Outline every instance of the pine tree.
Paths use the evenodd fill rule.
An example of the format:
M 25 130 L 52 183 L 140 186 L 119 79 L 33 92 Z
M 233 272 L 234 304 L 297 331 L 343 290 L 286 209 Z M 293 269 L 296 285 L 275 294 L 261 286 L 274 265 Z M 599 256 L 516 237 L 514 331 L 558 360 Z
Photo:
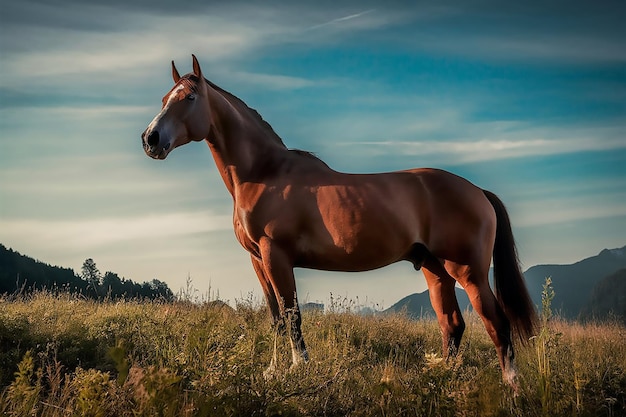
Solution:
M 95 295 L 98 294 L 101 283 L 102 278 L 101 274 L 92 258 L 87 258 L 83 263 L 81 270 L 81 278 L 87 282 L 89 288 L 93 290 Z

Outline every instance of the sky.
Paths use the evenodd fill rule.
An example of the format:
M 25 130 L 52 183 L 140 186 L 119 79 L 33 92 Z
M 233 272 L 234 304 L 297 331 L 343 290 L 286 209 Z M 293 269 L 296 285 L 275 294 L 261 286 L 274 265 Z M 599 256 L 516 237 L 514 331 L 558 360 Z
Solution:
M 192 143 L 173 151 L 165 161 L 150 160 L 143 152 L 139 136 L 160 109 L 162 96 L 173 86 L 169 62 L 174 59 L 181 74 L 191 72 L 191 53 L 197 56 L 206 77 L 255 108 L 291 148 L 310 150 L 338 171 L 365 173 L 424 167 L 444 168 L 498 194 L 509 209 L 523 269 L 540 263 L 570 263 L 626 244 L 626 29 L 626 4 L 622 1 L 591 2 L 411 1 L 235 1 L 93 0 L 2 0 L 0 25 L 0 243 L 43 262 L 80 270 L 83 260 L 93 258 L 101 272 L 112 271 L 133 281 L 164 280 L 177 293 L 190 277 L 196 296 L 227 300 L 260 299 L 262 293 L 245 251 L 237 243 L 232 232 L 232 203 L 205 143 Z M 368 307 L 387 308 L 406 295 L 427 289 L 422 276 L 405 261 L 380 270 L 356 274 L 295 270 L 300 300 L 324 302 L 345 297 Z

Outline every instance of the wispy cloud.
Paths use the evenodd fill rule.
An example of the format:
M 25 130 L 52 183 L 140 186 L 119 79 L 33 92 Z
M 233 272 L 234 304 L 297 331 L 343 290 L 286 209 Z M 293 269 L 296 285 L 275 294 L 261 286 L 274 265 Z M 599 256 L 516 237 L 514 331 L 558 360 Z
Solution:
M 263 89 L 274 90 L 291 90 L 316 86 L 318 82 L 305 78 L 276 74 L 270 74 L 254 72 L 240 71 L 222 71 L 217 74 L 218 77 L 234 84 L 241 85 L 252 85 Z
M 553 33 L 541 32 L 534 34 L 501 34 L 465 33 L 461 41 L 452 33 L 448 33 L 444 36 L 432 37 L 427 34 L 425 38 L 416 40 L 414 46 L 433 52 L 498 61 L 519 62 L 538 61 L 555 63 L 574 62 L 591 62 L 622 63 L 626 61 L 626 52 L 620 41 L 604 38 L 593 33 L 584 35 L 576 33 Z
M 314 25 L 306 29 L 308 30 L 313 30 L 332 25 L 334 25 L 354 19 L 362 17 L 375 11 L 375 9 L 371 9 L 364 11 L 333 19 L 329 21 L 319 24 Z
M 596 194 L 596 199 L 590 199 L 585 195 L 575 195 L 568 197 L 532 199 L 517 202 L 511 212 L 515 219 L 515 227 L 524 227 L 550 225 L 565 223 L 582 222 L 594 219 L 626 217 L 626 207 L 623 203 L 624 195 L 613 194 Z
M 230 229 L 232 225 L 231 216 L 214 215 L 208 211 L 199 212 L 176 212 L 156 215 L 152 214 L 115 218 L 102 218 L 78 220 L 45 220 L 23 219 L 0 220 L 0 240 L 4 242 L 14 242 L 35 241 L 42 246 L 54 246 L 58 249 L 72 249 L 79 247 L 90 249 L 111 247 L 126 241 L 139 240 L 146 241 L 164 239 L 213 231 Z
M 59 15 L 58 11 L 51 11 L 51 15 L 63 21 L 63 25 L 47 24 L 42 16 L 36 15 L 30 23 L 27 38 L 21 37 L 15 41 L 20 45 L 3 48 L 3 69 L 9 77 L 0 79 L 0 86 L 15 88 L 27 86 L 67 86 L 71 91 L 73 86 L 99 86 L 114 79 L 119 83 L 135 88 L 134 84 L 144 85 L 155 80 L 154 75 L 146 78 L 145 71 L 159 75 L 152 69 L 163 67 L 163 74 L 167 73 L 167 63 L 171 60 L 189 60 L 189 53 L 195 53 L 205 65 L 207 73 L 228 75 L 238 81 L 245 77 L 248 83 L 256 82 L 274 89 L 295 88 L 310 85 L 310 81 L 290 75 L 238 70 L 232 68 L 242 68 L 242 62 L 261 56 L 266 48 L 289 44 L 298 44 L 305 48 L 346 32 L 367 30 L 383 26 L 394 20 L 390 12 L 376 12 L 372 9 L 336 18 L 321 24 L 310 26 L 314 21 L 327 14 L 326 10 L 310 6 L 294 7 L 261 6 L 257 5 L 215 6 L 205 13 L 191 14 L 163 14 L 130 8 L 126 10 L 122 19 L 106 19 L 107 15 L 119 15 L 117 10 L 105 5 L 75 4 L 67 15 Z M 100 15 L 105 25 L 87 28 L 83 23 L 89 15 Z M 17 30 L 10 19 L 0 30 L 0 35 L 8 37 Z M 342 30 L 313 34 L 310 28 L 327 26 Z M 25 11 L 16 5 L 15 15 L 24 16 Z
M 471 141 L 458 140 L 454 141 L 390 141 L 368 142 L 346 142 L 341 145 L 348 146 L 370 147 L 369 152 L 378 154 L 418 155 L 430 158 L 436 156 L 442 161 L 456 164 L 532 156 L 540 156 L 590 151 L 600 151 L 626 149 L 626 142 L 621 138 L 615 138 L 604 140 L 596 140 L 590 137 L 585 138 L 565 139 L 500 139 L 494 138 Z
M 89 32 L 77 34 L 75 30 L 62 29 L 34 28 L 43 37 L 52 37 L 58 42 L 53 46 L 8 54 L 3 65 L 5 72 L 16 75 L 11 82 L 5 79 L 1 80 L 0 85 L 11 86 L 22 80 L 43 84 L 64 82 L 69 85 L 77 82 L 98 81 L 98 77 L 110 78 L 117 74 L 118 81 L 123 82 L 141 77 L 157 64 L 166 66 L 170 59 L 180 57 L 180 46 L 181 38 L 185 39 L 184 58 L 189 59 L 189 52 L 195 52 L 206 60 L 217 62 L 224 59 L 240 55 L 259 41 L 253 29 L 231 22 L 223 22 L 218 19 L 210 24 L 197 17 L 173 17 L 168 19 L 152 16 L 152 20 L 137 28 L 132 33 L 124 32 L 103 33 Z M 211 31 L 189 32 L 187 28 L 201 24 L 210 27 Z M 153 28 L 171 24 L 175 31 L 162 32 Z M 75 47 L 68 50 L 64 45 L 75 42 L 77 35 L 82 38 Z M 140 72 L 130 72 L 120 79 L 119 74 L 132 70 Z M 131 43 L 129 37 L 134 38 Z
M 590 151 L 626 151 L 623 122 L 621 117 L 606 117 L 602 121 L 585 118 L 576 119 L 570 116 L 563 120 L 531 118 L 522 113 L 518 118 L 504 119 L 496 112 L 492 118 L 476 118 L 475 113 L 494 107 L 487 93 L 476 90 L 452 103 L 446 98 L 429 96 L 415 97 L 409 94 L 393 99 L 391 95 L 381 93 L 379 101 L 373 100 L 370 104 L 367 98 L 356 98 L 355 103 L 366 103 L 359 113 L 348 111 L 329 114 L 322 124 L 303 125 L 294 135 L 308 138 L 313 150 L 334 158 L 336 153 L 334 149 L 340 146 L 343 152 L 360 155 L 362 166 L 368 165 L 367 161 L 416 157 L 420 161 L 428 160 L 430 166 L 441 164 L 452 165 L 502 159 L 565 154 Z M 507 114 L 506 104 L 501 104 L 501 110 Z M 359 161 L 350 161 L 351 167 Z

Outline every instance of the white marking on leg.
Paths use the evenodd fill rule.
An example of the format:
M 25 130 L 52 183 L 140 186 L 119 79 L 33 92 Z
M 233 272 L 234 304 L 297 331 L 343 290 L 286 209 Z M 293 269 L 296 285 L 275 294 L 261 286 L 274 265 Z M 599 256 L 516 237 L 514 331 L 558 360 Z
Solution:
M 305 349 L 301 351 L 296 347 L 296 345 L 292 339 L 290 337 L 290 341 L 292 353 L 292 367 L 296 366 L 304 362 L 304 363 L 308 362 L 309 358 L 307 350 Z
M 504 382 L 508 384 L 513 390 L 515 396 L 517 396 L 519 387 L 517 383 L 517 374 L 513 359 L 513 353 L 512 348 L 510 345 L 507 350 L 507 354 L 504 361 L 505 365 L 505 369 L 503 371 L 503 378 Z
M 277 348 L 278 332 L 275 332 L 274 339 L 274 345 L 272 358 L 268 367 L 263 373 L 264 378 L 267 380 L 273 378 L 276 372 L 277 364 Z

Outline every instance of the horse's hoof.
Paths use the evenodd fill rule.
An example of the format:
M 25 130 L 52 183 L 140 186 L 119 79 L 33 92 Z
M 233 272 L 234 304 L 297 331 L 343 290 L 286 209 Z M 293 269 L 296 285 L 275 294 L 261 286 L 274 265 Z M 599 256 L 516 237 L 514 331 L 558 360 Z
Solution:
M 271 364 L 267 369 L 263 371 L 263 376 L 266 381 L 268 381 L 275 378 L 276 374 L 276 366 L 273 364 Z
M 519 393 L 519 385 L 517 381 L 517 376 L 515 371 L 511 369 L 510 369 L 503 374 L 503 380 L 513 391 L 514 397 L 517 397 Z

